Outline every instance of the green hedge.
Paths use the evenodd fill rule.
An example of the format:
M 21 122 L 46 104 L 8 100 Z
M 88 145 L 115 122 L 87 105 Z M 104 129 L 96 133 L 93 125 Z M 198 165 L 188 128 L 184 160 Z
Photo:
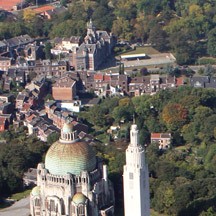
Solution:
M 212 64 L 216 64 L 216 58 L 201 58 L 199 59 L 198 59 L 197 63 L 201 65 Z

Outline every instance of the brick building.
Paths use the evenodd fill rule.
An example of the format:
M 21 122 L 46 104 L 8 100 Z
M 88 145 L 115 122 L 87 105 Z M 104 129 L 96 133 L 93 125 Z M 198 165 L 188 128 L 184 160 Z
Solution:
M 57 82 L 53 85 L 52 90 L 52 95 L 54 99 L 54 100 L 58 100 L 62 101 L 67 100 L 73 100 L 76 95 L 76 81 L 73 79 L 68 75 L 67 75 L 57 80 Z

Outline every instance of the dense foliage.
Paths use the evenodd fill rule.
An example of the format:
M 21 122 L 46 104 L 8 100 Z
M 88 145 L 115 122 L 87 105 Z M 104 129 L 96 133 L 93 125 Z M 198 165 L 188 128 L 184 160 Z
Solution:
M 131 41 L 137 41 L 151 43 L 160 51 L 173 51 L 179 64 L 186 64 L 195 62 L 197 58 L 205 55 L 216 56 L 215 42 L 216 4 L 214 0 L 205 1 L 201 0 L 164 0 L 160 1 L 156 0 L 114 0 L 110 1 L 106 0 L 95 0 L 93 1 L 74 1 L 67 5 L 69 11 L 56 16 L 51 20 L 43 19 L 39 17 L 30 9 L 26 9 L 19 13 L 19 17 L 14 19 L 10 16 L 8 16 L 2 11 L 0 15 L 0 39 L 8 38 L 18 35 L 27 33 L 34 37 L 64 37 L 69 37 L 72 35 L 77 35 L 84 36 L 86 31 L 86 23 L 91 17 L 98 29 L 102 29 L 112 31 L 119 39 L 123 39 Z M 66 5 L 64 0 L 63 5 Z
M 48 146 L 45 142 L 40 141 L 35 137 L 26 137 L 26 131 L 25 127 L 21 127 L 15 131 L 11 127 L 9 131 L 2 132 L 0 135 L 1 140 L 0 149 L 0 197 L 4 195 L 9 195 L 12 193 L 19 191 L 23 189 L 23 181 L 22 183 L 23 174 L 28 168 L 32 167 L 36 167 L 38 163 L 42 161 L 43 154 L 47 151 Z
M 152 96 L 144 95 L 140 97 L 128 98 L 107 98 L 100 104 L 81 114 L 81 117 L 87 119 L 90 124 L 94 125 L 94 129 L 97 131 L 96 136 L 98 132 L 106 134 L 109 127 L 114 124 L 115 125 L 121 124 L 121 128 L 118 134 L 121 135 L 121 130 L 125 130 L 125 125 L 130 125 L 133 118 L 133 113 L 135 113 L 137 123 L 140 130 L 140 137 L 142 145 L 149 144 L 147 151 L 150 175 L 151 197 L 151 205 L 154 210 L 171 215 L 215 215 L 216 211 L 215 200 L 216 189 L 213 184 L 216 180 L 215 158 L 216 150 L 216 90 L 186 87 L 182 87 L 175 90 L 164 90 Z M 150 144 L 150 132 L 170 132 L 172 135 L 172 147 L 166 151 L 160 151 L 157 144 Z M 99 138 L 103 138 L 100 133 Z M 120 122 L 124 119 L 124 123 Z

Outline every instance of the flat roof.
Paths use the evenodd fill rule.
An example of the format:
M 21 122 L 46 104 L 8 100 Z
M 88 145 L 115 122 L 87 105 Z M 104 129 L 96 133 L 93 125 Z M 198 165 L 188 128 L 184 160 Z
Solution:
M 127 55 L 123 55 L 119 56 L 123 59 L 128 58 L 134 58 L 138 57 L 136 58 L 141 57 L 146 57 L 146 54 L 144 53 L 140 54 L 133 54 Z

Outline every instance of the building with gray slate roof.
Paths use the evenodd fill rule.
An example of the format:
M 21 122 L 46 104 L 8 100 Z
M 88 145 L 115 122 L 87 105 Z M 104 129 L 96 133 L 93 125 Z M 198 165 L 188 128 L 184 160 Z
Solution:
M 97 70 L 111 53 L 111 51 L 115 43 L 115 37 L 111 34 L 109 34 L 105 31 L 96 31 L 96 29 L 92 21 L 90 20 L 91 21 L 87 23 L 87 34 L 85 38 L 84 37 L 84 42 L 73 52 L 72 63 L 76 70 L 88 70 L 92 71 Z

